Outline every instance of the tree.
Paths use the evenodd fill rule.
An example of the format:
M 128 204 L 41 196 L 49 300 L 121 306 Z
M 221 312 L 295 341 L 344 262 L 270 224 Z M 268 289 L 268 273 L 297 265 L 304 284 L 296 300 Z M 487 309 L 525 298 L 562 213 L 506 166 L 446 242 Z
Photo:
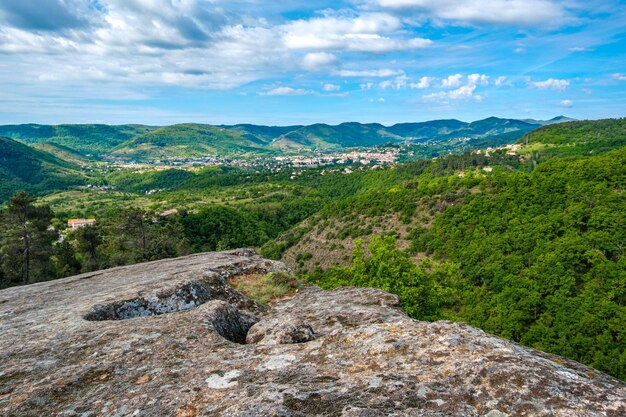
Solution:
M 103 243 L 101 228 L 96 225 L 87 225 L 76 230 L 73 235 L 76 242 L 77 250 L 82 259 L 82 272 L 88 272 L 99 269 L 101 265 L 100 245 Z
M 3 231 L 1 239 L 0 251 L 2 255 L 2 264 L 5 276 L 3 285 L 7 286 L 17 284 L 28 284 L 33 281 L 39 281 L 52 278 L 53 273 L 49 259 L 53 252 L 52 244 L 58 236 L 57 232 L 50 227 L 53 214 L 48 205 L 34 206 L 35 198 L 24 192 L 18 192 L 10 199 L 6 211 L 1 218 Z
M 107 241 L 106 250 L 112 265 L 116 266 L 142 262 L 149 260 L 148 243 L 148 213 L 141 209 L 137 208 L 129 208 L 120 213 L 111 227 L 110 234 L 110 240 Z
M 69 241 L 65 240 L 55 245 L 55 260 L 57 276 L 60 278 L 75 275 L 81 271 L 81 264 L 76 257 L 76 253 L 74 248 Z

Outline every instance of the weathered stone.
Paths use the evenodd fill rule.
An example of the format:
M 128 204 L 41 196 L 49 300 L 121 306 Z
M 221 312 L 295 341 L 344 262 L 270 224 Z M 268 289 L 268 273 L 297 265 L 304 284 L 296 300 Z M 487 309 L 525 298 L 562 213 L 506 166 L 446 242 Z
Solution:
M 265 310 L 229 286 L 227 280 L 234 275 L 284 269 L 284 265 L 265 260 L 248 251 L 205 254 L 126 267 L 0 291 L 0 416 L 165 416 L 190 417 L 207 416 L 483 416 L 626 416 L 626 384 L 575 362 L 522 347 L 463 324 L 444 322 L 429 323 L 413 321 L 397 308 L 397 297 L 374 289 L 343 288 L 332 292 L 309 287 Z

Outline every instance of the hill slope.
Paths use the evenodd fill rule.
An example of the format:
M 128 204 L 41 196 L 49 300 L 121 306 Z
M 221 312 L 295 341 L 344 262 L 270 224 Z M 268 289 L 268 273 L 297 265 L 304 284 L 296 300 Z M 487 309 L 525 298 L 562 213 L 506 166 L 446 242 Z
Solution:
M 257 156 L 271 154 L 320 150 L 339 150 L 352 147 L 369 147 L 389 143 L 450 142 L 452 146 L 459 141 L 480 140 L 481 146 L 491 146 L 513 142 L 527 132 L 541 126 L 517 120 L 492 118 L 470 123 L 453 120 L 440 120 L 417 123 L 402 123 L 387 127 L 380 124 L 344 123 L 337 125 L 317 124 L 306 126 L 263 126 L 247 124 L 220 126 L 201 124 L 180 124 L 163 127 L 136 125 L 109 126 L 105 125 L 58 125 L 52 126 L 31 124 L 0 126 L 0 134 L 28 144 L 49 144 L 61 146 L 83 155 L 91 155 L 97 158 L 107 156 L 111 152 L 115 158 L 129 160 L 148 160 L 174 158 L 225 157 Z
M 11 139 L 4 137 L 0 137 L 0 202 L 6 201 L 16 191 L 25 190 L 33 193 L 48 192 L 65 188 L 75 185 L 81 184 L 84 180 L 79 173 L 76 165 L 62 160 L 50 154 L 35 149 Z
M 120 125 L 116 126 L 97 124 L 83 124 L 49 125 L 26 124 L 22 125 L 8 125 L 0 126 L 0 136 L 8 137 L 28 144 L 45 143 L 52 143 L 64 146 L 84 155 L 92 154 L 101 155 L 122 143 L 137 135 L 154 130 L 156 127 L 137 125 Z
M 241 156 L 253 153 L 269 153 L 263 142 L 254 136 L 250 137 L 240 131 L 209 125 L 195 124 L 179 124 L 162 128 L 140 135 L 136 136 L 115 148 L 112 153 L 113 156 L 128 159 L 159 159 L 182 158 L 204 156 L 215 156 L 224 157 Z
M 372 174 L 366 179 L 368 187 L 333 203 L 263 248 L 266 256 L 281 258 L 295 268 L 303 268 L 314 283 L 329 288 L 339 285 L 361 285 L 356 281 L 369 262 L 354 264 L 352 252 L 357 238 L 369 243 L 375 235 L 396 235 L 398 247 L 407 251 L 417 265 L 427 259 L 426 270 L 434 271 L 444 318 L 463 321 L 528 346 L 576 359 L 626 380 L 626 329 L 622 326 L 626 316 L 626 253 L 623 246 L 626 241 L 626 138 L 622 132 L 624 120 L 586 121 L 542 128 L 542 140 L 555 143 L 542 149 L 538 141 L 518 150 L 518 155 L 509 155 L 507 150 L 440 158 L 435 161 L 420 161 Z M 413 281 L 396 280 L 391 282 L 379 277 L 372 285 L 401 295 L 415 291 Z M 422 304 L 424 296 L 404 298 L 405 303 Z M 606 143 L 612 143 L 618 149 L 608 150 Z M 355 182 L 363 174 L 355 173 Z M 583 149 L 571 144 L 579 142 Z

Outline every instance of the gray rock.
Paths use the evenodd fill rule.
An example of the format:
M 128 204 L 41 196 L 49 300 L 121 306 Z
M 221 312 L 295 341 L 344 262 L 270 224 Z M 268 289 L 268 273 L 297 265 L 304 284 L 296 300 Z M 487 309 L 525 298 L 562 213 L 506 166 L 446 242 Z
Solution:
M 249 250 L 203 254 L 102 271 L 54 281 L 0 291 L 0 416 L 166 416 L 187 417 L 210 416 L 333 416 L 367 417 L 390 416 L 626 416 L 626 384 L 575 362 L 516 345 L 461 323 L 413 321 L 398 308 L 398 297 L 373 289 L 342 288 L 331 292 L 310 287 L 265 309 L 247 298 L 228 285 L 230 276 L 286 269 L 282 264 L 262 259 Z

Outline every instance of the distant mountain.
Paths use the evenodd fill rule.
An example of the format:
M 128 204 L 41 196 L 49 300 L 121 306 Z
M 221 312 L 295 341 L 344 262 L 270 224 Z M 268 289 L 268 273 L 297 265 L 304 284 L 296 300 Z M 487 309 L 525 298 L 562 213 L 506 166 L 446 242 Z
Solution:
M 564 116 L 561 115 L 548 120 L 525 119 L 522 119 L 522 121 L 532 124 L 538 124 L 543 126 L 548 125 L 567 122 L 572 121 L 576 121 L 576 119 L 571 118 Z
M 0 202 L 5 202 L 15 191 L 25 190 L 35 194 L 40 192 L 63 189 L 83 183 L 84 179 L 80 174 L 76 165 L 62 160 L 48 153 L 43 152 L 6 137 L 0 137 Z
M 407 140 L 417 141 L 426 140 L 430 140 L 448 135 L 458 130 L 466 127 L 468 123 L 453 119 L 448 120 L 439 120 L 416 123 L 404 123 L 396 124 L 385 129 L 388 131 Z
M 28 144 L 35 144 L 65 159 L 78 162 L 81 156 L 90 155 L 101 158 L 110 157 L 122 160 L 152 160 L 176 158 L 194 158 L 207 156 L 222 157 L 240 157 L 326 150 L 336 150 L 355 147 L 368 147 L 391 143 L 401 143 L 450 142 L 452 147 L 458 141 L 479 141 L 471 145 L 492 146 L 514 142 L 527 133 L 545 124 L 567 120 L 562 115 L 549 121 L 526 121 L 493 117 L 469 123 L 452 119 L 413 123 L 403 123 L 387 126 L 375 123 L 366 124 L 351 122 L 334 125 L 322 124 L 287 126 L 264 126 L 247 124 L 229 125 L 183 124 L 161 127 L 138 125 L 109 126 L 105 125 L 20 125 L 0 126 L 0 134 Z M 72 150 L 78 154 L 72 155 L 67 152 Z
M 338 148 L 357 147 L 362 146 L 367 147 L 379 145 L 387 142 L 400 140 L 401 138 L 386 130 L 385 126 L 378 124 L 365 124 L 350 122 L 334 126 L 323 124 L 316 124 L 309 126 L 305 126 L 276 138 L 272 143 L 272 147 L 283 149 L 316 148 L 321 149 Z
M 270 152 L 266 142 L 253 135 L 244 134 L 243 131 L 210 125 L 194 124 L 179 124 L 161 128 L 136 136 L 113 149 L 111 155 L 118 158 L 135 160 L 154 159 L 183 158 L 205 156 L 220 156 L 229 157 Z
M 268 143 L 278 137 L 299 129 L 304 127 L 300 125 L 294 126 L 265 126 L 246 124 L 237 124 L 239 125 L 225 126 L 221 126 L 222 128 L 237 131 L 247 136 L 250 140 L 257 141 L 264 143 Z
M 51 143 L 64 146 L 84 155 L 101 155 L 135 136 L 155 130 L 157 127 L 138 125 L 120 125 L 116 126 L 97 124 L 83 124 L 49 125 L 26 124 L 22 125 L 10 125 L 0 126 L 0 135 L 29 144 Z

